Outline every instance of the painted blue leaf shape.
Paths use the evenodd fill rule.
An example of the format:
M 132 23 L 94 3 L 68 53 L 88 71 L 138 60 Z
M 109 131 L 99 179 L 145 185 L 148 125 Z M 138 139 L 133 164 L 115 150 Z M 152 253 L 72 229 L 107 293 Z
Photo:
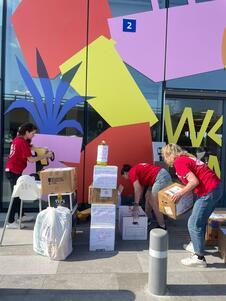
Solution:
M 41 119 L 40 118 L 36 108 L 34 104 L 30 102 L 26 99 L 21 99 L 13 102 L 9 107 L 5 113 L 6 114 L 11 111 L 17 108 L 23 108 L 27 110 L 33 117 L 37 125 L 41 132 L 43 129 L 43 124 Z
M 60 122 L 70 110 L 74 107 L 79 103 L 83 102 L 84 101 L 84 97 L 78 96 L 74 96 L 74 97 L 67 101 L 63 106 L 58 115 L 56 119 L 58 124 L 59 122 L 60 124 Z
M 80 131 L 81 134 L 83 134 L 83 130 L 80 123 L 75 120 L 64 120 L 64 121 L 60 123 L 57 127 L 57 133 L 58 133 L 65 128 L 73 128 Z
M 36 51 L 37 69 L 37 74 L 38 72 L 40 82 L 45 96 L 45 100 L 47 112 L 47 116 L 49 117 L 52 116 L 52 113 L 54 96 L 52 88 L 51 82 L 49 79 L 48 73 L 46 69 L 45 65 L 39 52 L 37 48 Z
M 38 90 L 35 84 L 34 83 L 32 78 L 27 70 L 16 56 L 17 63 L 22 77 L 28 89 L 32 95 L 35 101 L 35 103 L 38 109 L 40 116 L 41 117 L 43 121 L 47 118 L 43 102 L 41 95 Z
M 79 64 L 74 67 L 64 74 L 63 74 L 60 82 L 57 88 L 56 93 L 54 108 L 54 116 L 56 117 L 60 109 L 61 102 L 67 90 L 70 86 L 70 83 L 77 72 L 81 64 L 80 62 Z

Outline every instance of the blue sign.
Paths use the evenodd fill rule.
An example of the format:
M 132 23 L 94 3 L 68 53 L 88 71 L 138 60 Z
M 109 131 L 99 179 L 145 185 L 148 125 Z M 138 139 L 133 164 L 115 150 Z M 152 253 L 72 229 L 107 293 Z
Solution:
M 136 32 L 136 20 L 134 19 L 123 19 L 123 31 L 126 32 Z

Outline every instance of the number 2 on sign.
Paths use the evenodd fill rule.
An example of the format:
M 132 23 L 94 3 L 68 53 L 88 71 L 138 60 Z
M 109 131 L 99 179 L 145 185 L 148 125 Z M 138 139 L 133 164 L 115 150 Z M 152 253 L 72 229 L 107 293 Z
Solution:
M 130 21 L 128 21 L 127 25 L 127 29 L 131 30 L 132 28 L 132 22 Z

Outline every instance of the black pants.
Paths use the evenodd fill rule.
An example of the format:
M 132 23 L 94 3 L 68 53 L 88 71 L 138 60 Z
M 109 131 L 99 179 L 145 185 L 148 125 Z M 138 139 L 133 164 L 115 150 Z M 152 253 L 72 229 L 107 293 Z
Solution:
M 15 220 L 15 214 L 18 213 L 18 217 L 19 217 L 21 201 L 20 198 L 16 197 L 17 198 L 14 198 L 10 213 L 8 222 L 11 223 L 13 223 Z M 20 174 L 15 174 L 11 172 L 6 172 L 6 178 L 9 180 L 11 188 L 11 192 L 13 192 L 14 185 L 16 185 L 17 179 L 22 175 Z

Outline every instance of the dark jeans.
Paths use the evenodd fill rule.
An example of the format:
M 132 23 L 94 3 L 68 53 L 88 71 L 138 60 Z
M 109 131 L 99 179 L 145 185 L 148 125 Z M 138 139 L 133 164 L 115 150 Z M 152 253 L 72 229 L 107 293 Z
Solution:
M 16 197 L 17 198 L 14 198 L 12 206 L 10 213 L 8 222 L 11 223 L 13 223 L 15 220 L 15 214 L 18 213 L 18 218 L 19 216 L 21 202 L 20 198 Z M 16 185 L 17 179 L 22 175 L 20 174 L 15 174 L 11 172 L 5 172 L 6 178 L 9 180 L 11 188 L 11 192 L 13 192 L 14 185 Z M 23 216 L 23 213 L 22 214 Z

